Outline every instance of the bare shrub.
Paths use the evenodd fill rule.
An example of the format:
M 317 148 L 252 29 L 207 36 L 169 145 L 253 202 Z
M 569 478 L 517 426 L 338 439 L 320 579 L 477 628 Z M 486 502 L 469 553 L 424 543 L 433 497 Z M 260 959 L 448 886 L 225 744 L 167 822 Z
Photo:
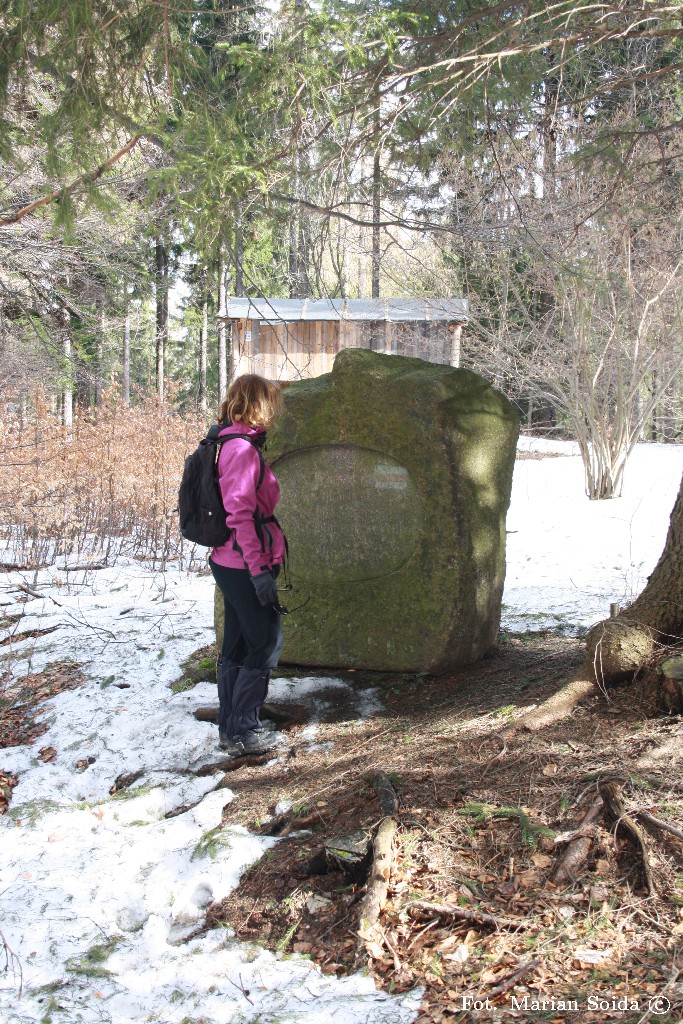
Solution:
M 34 397 L 34 417 L 28 427 L 25 416 L 9 403 L 0 407 L 0 530 L 4 551 L 2 562 L 31 567 L 53 563 L 58 558 L 99 560 L 111 563 L 120 553 L 162 564 L 171 558 L 192 561 L 195 549 L 180 538 L 176 514 L 177 493 L 185 456 L 194 448 L 206 427 L 196 415 L 182 415 L 147 398 L 134 407 L 124 407 L 112 394 L 94 417 L 77 418 L 68 434 L 39 391 Z

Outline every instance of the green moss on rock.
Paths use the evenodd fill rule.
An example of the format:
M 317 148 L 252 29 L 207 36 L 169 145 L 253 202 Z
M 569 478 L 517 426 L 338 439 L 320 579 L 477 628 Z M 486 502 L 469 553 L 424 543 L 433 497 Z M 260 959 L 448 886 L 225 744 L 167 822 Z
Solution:
M 380 670 L 441 672 L 476 661 L 496 642 L 505 569 L 505 516 L 509 503 L 518 429 L 517 415 L 508 400 L 474 372 L 351 348 L 338 354 L 331 374 L 292 384 L 285 393 L 285 413 L 268 440 L 268 458 L 283 486 L 278 516 L 290 540 L 291 570 L 295 590 L 284 602 L 297 610 L 285 619 L 284 661 L 311 666 L 353 667 Z

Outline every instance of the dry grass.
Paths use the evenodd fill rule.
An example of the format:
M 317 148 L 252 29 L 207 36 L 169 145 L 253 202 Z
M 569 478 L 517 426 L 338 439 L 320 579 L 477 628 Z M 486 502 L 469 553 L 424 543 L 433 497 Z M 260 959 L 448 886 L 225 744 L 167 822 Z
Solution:
M 175 511 L 184 458 L 203 435 L 206 427 L 196 416 L 182 416 L 150 399 L 128 409 L 111 398 L 94 418 L 78 418 L 69 436 L 38 393 L 35 397 L 36 414 L 28 425 L 16 407 L 7 404 L 0 410 L 0 531 L 3 541 L 2 563 L 31 568 L 53 563 L 55 559 L 112 561 L 119 552 L 161 563 L 175 556 L 192 557 L 178 532 Z

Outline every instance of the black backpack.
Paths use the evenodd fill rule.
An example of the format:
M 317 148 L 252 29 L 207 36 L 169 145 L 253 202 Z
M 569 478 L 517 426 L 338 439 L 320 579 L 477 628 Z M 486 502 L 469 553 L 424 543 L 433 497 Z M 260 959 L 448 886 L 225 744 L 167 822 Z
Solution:
M 181 534 L 188 541 L 211 548 L 220 546 L 228 540 L 231 532 L 226 523 L 226 514 L 223 504 L 217 476 L 217 464 L 220 445 L 237 437 L 250 442 L 259 454 L 260 470 L 256 491 L 260 488 L 264 474 L 264 460 L 260 449 L 261 439 L 246 434 L 231 434 L 220 437 L 211 437 L 211 430 L 208 436 L 202 440 L 196 450 L 185 458 L 184 469 L 178 495 L 178 507 Z

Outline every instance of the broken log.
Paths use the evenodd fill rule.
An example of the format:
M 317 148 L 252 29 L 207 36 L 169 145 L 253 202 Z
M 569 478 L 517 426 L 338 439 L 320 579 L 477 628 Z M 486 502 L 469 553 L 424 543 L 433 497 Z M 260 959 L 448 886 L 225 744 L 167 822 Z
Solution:
M 304 877 L 312 875 L 322 875 L 339 871 L 352 881 L 358 883 L 364 882 L 367 876 L 370 861 L 371 845 L 370 832 L 364 828 L 349 834 L 332 837 L 302 867 L 299 874 Z
M 380 823 L 372 845 L 372 864 L 367 889 L 361 907 L 359 935 L 366 945 L 382 944 L 383 934 L 378 924 L 380 914 L 386 901 L 391 868 L 391 860 L 393 839 L 399 825 L 394 815 L 398 807 L 398 798 L 389 777 L 383 772 L 379 771 L 373 776 L 372 784 L 377 794 L 384 816 Z
M 558 862 L 552 874 L 552 882 L 556 884 L 566 881 L 575 881 L 579 869 L 588 857 L 592 843 L 592 837 L 581 833 L 597 819 L 603 810 L 603 802 L 601 798 L 597 798 L 581 821 L 561 858 Z
M 282 726 L 293 724 L 301 720 L 301 718 L 287 710 L 276 705 L 266 703 L 261 706 L 260 714 L 263 719 L 270 720 Z M 193 714 L 196 719 L 200 721 L 206 721 L 217 724 L 219 715 L 219 704 L 206 705 L 196 708 Z
M 372 778 L 372 784 L 378 798 L 383 815 L 388 816 L 392 816 L 396 814 L 398 809 L 398 798 L 393 786 L 387 774 L 381 771 L 377 771 Z

